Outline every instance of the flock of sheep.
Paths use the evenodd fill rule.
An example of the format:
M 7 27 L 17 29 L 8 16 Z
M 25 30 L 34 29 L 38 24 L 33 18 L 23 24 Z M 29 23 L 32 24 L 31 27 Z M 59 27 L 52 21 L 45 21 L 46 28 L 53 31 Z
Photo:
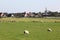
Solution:
M 27 30 L 24 30 L 24 34 L 28 34 L 27 35 L 31 33 Z M 50 28 L 48 28 L 47 31 L 51 32 L 53 30 Z

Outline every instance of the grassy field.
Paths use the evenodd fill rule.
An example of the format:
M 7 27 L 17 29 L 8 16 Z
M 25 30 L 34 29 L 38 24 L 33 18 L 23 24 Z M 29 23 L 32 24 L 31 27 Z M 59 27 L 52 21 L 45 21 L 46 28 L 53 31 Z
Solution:
M 60 40 L 60 19 L 52 19 L 38 18 L 1 18 L 0 21 L 0 40 Z M 28 35 L 26 35 L 22 32 L 26 29 L 30 31 L 30 34 Z M 47 31 L 48 28 L 51 28 L 52 30 L 52 32 Z M 13 21 L 15 22 L 11 22 L 11 20 Z
M 60 18 L 2 18 L 1 17 L 0 22 L 9 22 L 13 21 L 18 22 L 20 21 L 21 23 L 21 21 L 26 22 L 59 22 L 60 24 Z

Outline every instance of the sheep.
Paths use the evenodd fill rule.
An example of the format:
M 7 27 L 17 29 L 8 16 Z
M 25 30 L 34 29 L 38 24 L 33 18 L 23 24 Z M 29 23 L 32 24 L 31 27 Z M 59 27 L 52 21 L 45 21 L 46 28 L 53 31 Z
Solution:
M 29 34 L 29 31 L 28 30 L 24 30 L 24 34 Z
M 48 31 L 52 31 L 52 29 L 50 28 L 48 28 Z

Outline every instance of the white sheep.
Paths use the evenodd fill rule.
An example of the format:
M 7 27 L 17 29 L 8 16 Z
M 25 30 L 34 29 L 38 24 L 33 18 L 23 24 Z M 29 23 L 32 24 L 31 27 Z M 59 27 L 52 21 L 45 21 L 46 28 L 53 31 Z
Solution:
M 29 34 L 29 31 L 28 30 L 24 30 L 24 34 Z
M 48 31 L 52 31 L 52 29 L 50 28 L 48 28 Z

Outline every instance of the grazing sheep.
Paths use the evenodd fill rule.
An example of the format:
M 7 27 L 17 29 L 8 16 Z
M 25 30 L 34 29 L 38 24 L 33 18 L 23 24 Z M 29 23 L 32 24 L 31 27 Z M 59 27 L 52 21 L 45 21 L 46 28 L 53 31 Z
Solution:
M 29 31 L 28 30 L 24 30 L 24 34 L 29 34 Z
M 52 31 L 52 29 L 50 28 L 48 28 L 48 31 Z

